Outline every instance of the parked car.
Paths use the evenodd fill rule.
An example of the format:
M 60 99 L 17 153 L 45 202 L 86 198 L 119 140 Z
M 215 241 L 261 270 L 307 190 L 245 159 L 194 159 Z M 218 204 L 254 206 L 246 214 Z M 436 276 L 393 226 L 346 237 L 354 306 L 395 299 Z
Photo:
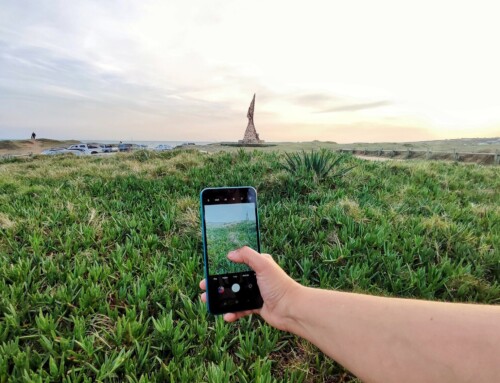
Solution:
M 144 150 L 148 148 L 148 146 L 146 145 L 142 145 L 126 143 L 120 143 L 118 146 L 118 150 L 121 152 L 126 152 L 134 150 Z
M 75 144 L 68 147 L 68 150 L 79 150 L 85 153 L 86 154 L 94 154 L 101 153 L 102 149 L 96 144 L 87 144 L 81 143 L 79 144 Z
M 108 144 L 103 144 L 105 145 L 100 145 L 100 147 L 103 153 L 110 153 L 114 151 L 115 151 L 112 145 Z
M 57 148 L 52 148 L 44 150 L 40 153 L 43 155 L 52 155 L 61 154 L 65 151 L 67 151 L 67 149 L 63 147 L 55 147 Z
M 159 151 L 163 151 L 172 150 L 173 148 L 172 146 L 165 144 L 161 144 L 157 145 L 154 149 L 154 150 Z
M 118 150 L 121 152 L 127 152 L 132 150 L 133 146 L 133 144 L 124 143 L 120 143 L 118 146 Z
M 70 149 L 62 147 L 59 147 L 55 148 L 47 149 L 41 152 L 42 155 L 54 155 L 65 154 L 69 153 L 75 155 L 82 155 L 86 154 L 82 150 L 78 149 Z

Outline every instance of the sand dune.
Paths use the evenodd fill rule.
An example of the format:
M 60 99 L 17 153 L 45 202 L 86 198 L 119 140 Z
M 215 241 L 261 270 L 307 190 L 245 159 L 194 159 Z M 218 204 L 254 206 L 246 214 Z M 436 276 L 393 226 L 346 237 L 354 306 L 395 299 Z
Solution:
M 0 155 L 4 155 L 8 154 L 15 155 L 36 154 L 40 154 L 43 150 L 54 147 L 66 147 L 72 144 L 78 143 L 80 141 L 72 140 L 62 141 L 40 138 L 42 139 L 30 140 L 0 140 Z

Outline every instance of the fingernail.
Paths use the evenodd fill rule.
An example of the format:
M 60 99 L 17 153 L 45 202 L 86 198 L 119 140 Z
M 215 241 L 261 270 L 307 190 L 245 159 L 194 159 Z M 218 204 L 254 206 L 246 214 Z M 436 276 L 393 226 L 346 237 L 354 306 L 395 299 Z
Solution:
M 236 251 L 232 251 L 230 252 L 229 252 L 227 256 L 228 256 L 229 259 L 233 259 L 235 257 L 236 253 Z

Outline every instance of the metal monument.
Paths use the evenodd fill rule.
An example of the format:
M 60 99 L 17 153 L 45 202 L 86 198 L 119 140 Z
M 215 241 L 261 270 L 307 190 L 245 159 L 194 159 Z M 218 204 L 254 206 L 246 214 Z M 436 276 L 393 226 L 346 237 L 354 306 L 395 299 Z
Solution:
M 243 140 L 239 140 L 238 143 L 243 144 L 260 144 L 264 143 L 264 140 L 261 140 L 255 128 L 254 122 L 253 120 L 255 104 L 255 93 L 247 113 L 248 123 L 244 136 Z

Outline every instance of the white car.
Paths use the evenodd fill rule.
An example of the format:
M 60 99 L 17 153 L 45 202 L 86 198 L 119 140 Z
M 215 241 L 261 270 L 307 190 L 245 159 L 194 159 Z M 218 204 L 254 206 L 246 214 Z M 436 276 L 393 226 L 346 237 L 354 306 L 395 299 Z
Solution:
M 118 151 L 117 147 L 113 147 L 112 145 L 108 144 L 103 144 L 105 145 L 100 145 L 101 151 L 104 153 L 110 153 Z
M 172 146 L 165 144 L 161 144 L 157 145 L 154 149 L 154 150 L 159 151 L 165 151 L 174 149 L 172 147 Z
M 69 153 L 75 155 L 84 155 L 84 153 L 80 150 L 74 149 L 70 149 L 72 150 L 62 147 L 59 147 L 55 148 L 47 149 L 41 152 L 42 155 L 53 155 L 64 154 Z
M 69 150 L 78 150 L 84 153 L 85 154 L 94 154 L 101 153 L 103 152 L 102 148 L 99 145 L 95 144 L 87 144 L 82 143 L 78 144 L 74 144 L 67 148 Z

